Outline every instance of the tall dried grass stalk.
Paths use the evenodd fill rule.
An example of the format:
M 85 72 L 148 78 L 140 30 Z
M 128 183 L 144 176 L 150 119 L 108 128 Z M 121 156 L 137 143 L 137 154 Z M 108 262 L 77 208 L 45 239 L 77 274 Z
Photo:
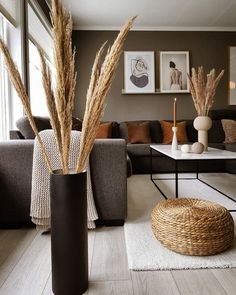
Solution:
M 82 131 L 80 142 L 80 150 L 76 170 L 77 172 L 81 172 L 85 168 L 85 164 L 88 157 L 92 149 L 98 128 L 104 111 L 105 105 L 105 99 L 108 92 L 110 88 L 119 59 L 122 52 L 122 47 L 125 39 L 136 17 L 132 17 L 123 27 L 117 37 L 112 46 L 108 51 L 103 62 L 102 66 L 100 66 L 102 55 L 104 48 L 105 44 L 102 45 L 95 58 L 94 64 L 92 70 L 90 84 L 87 92 L 85 113 L 84 116 Z
M 72 49 L 72 21 L 71 16 L 64 8 L 60 0 L 54 0 L 52 3 L 51 17 L 53 26 L 54 52 L 54 60 L 56 71 L 56 84 L 54 97 L 57 99 L 52 101 L 54 110 L 58 113 L 54 116 L 55 120 L 54 125 L 56 126 L 60 123 L 60 137 L 57 139 L 59 151 L 61 155 L 63 170 L 64 175 L 68 173 L 69 166 L 69 154 L 72 123 L 72 114 L 74 102 L 76 79 L 75 67 L 74 65 L 75 53 Z M 49 94 L 48 98 L 49 102 L 52 98 Z M 59 134 L 58 130 L 56 134 Z
M 19 73 L 12 59 L 8 49 L 2 39 L 0 39 L 0 50 L 2 51 L 5 61 L 6 66 L 12 83 L 23 105 L 25 111 L 27 115 L 31 126 L 36 136 L 45 158 L 46 163 L 50 172 L 52 172 L 52 166 L 48 157 L 47 153 L 43 144 L 37 128 L 31 111 L 30 106 L 29 100 L 23 84 Z
M 39 49 L 42 71 L 42 79 L 47 101 L 51 124 L 55 134 L 58 150 L 61 158 L 63 174 L 67 174 L 69 170 L 69 161 L 70 143 L 72 124 L 72 113 L 74 102 L 76 80 L 75 63 L 75 53 L 72 49 L 72 43 L 71 39 L 72 31 L 72 20 L 70 14 L 66 12 L 60 0 L 52 0 L 52 6 L 51 15 L 53 26 L 54 50 L 54 62 L 56 70 L 56 85 L 53 91 L 51 73 L 43 53 Z M 80 144 L 80 150 L 76 168 L 76 172 L 80 172 L 84 169 L 86 161 L 91 151 L 105 106 L 105 98 L 110 88 L 119 59 L 122 52 L 122 47 L 125 39 L 136 17 L 132 17 L 121 30 L 111 48 L 109 49 L 101 67 L 101 60 L 105 45 L 105 42 L 98 52 L 96 56 L 92 70 L 91 78 L 87 94 L 87 99 Z M 0 48 L 4 54 L 7 67 L 12 82 L 21 100 L 34 132 L 44 155 L 49 171 L 52 172 L 52 167 L 44 146 L 40 137 L 30 109 L 30 104 L 20 76 L 7 48 L 2 40 L 0 40 Z
M 193 69 L 192 67 L 192 78 L 188 73 L 188 77 L 190 85 L 190 89 L 192 96 L 194 104 L 194 105 L 199 116 L 207 116 L 209 111 L 213 104 L 217 86 L 218 86 L 220 80 L 224 73 L 223 69 L 217 77 L 216 78 L 216 73 L 215 69 L 212 69 L 208 75 L 207 73 L 207 79 L 205 84 L 204 71 L 203 67 L 199 67 L 197 72 L 194 67 Z
M 50 120 L 51 125 L 54 131 L 55 136 L 57 145 L 61 160 L 62 168 L 63 172 L 67 168 L 64 166 L 63 155 L 62 139 L 61 132 L 61 127 L 58 115 L 57 109 L 56 102 L 52 86 L 52 82 L 51 73 L 44 56 L 42 51 L 39 49 L 38 51 L 40 56 L 41 62 L 42 80 L 46 98 L 47 102 L 47 107 L 49 112 Z

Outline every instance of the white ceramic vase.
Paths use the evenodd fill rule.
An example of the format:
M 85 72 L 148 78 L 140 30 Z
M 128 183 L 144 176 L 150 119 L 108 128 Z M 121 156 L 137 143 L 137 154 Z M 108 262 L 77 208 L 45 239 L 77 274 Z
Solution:
M 198 130 L 198 142 L 201 142 L 204 146 L 204 151 L 207 151 L 208 149 L 208 131 L 212 126 L 212 121 L 210 117 L 206 116 L 199 116 L 195 118 L 193 124 L 195 129 Z

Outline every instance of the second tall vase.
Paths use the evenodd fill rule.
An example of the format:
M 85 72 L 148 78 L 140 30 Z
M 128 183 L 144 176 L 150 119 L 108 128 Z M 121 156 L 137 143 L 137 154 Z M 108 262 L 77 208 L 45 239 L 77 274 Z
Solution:
M 87 226 L 87 177 L 85 172 L 77 174 L 72 171 L 67 175 L 63 175 L 60 170 L 56 170 L 50 177 L 51 203 L 51 249 L 52 271 L 52 288 L 55 295 L 79 295 L 84 293 L 88 287 L 88 249 Z
M 198 130 L 198 142 L 201 142 L 204 146 L 204 150 L 207 151 L 208 149 L 208 131 L 212 126 L 212 121 L 210 117 L 206 116 L 199 116 L 195 118 L 193 124 L 195 129 Z

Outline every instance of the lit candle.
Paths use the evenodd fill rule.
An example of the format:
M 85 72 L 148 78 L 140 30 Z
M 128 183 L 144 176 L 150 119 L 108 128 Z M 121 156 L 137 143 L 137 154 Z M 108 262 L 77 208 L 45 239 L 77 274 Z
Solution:
M 174 127 L 176 127 L 176 117 L 177 103 L 177 98 L 174 98 L 173 114 L 174 119 L 173 117 L 174 124 Z

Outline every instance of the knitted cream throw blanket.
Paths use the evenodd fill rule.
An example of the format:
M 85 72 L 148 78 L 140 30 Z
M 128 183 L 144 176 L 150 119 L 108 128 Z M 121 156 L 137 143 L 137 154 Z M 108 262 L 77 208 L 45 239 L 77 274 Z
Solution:
M 37 139 L 35 139 L 34 147 L 33 160 L 32 182 L 31 201 L 31 210 L 30 214 L 33 223 L 35 223 L 38 229 L 43 229 L 45 230 L 50 228 L 50 174 L 47 167 L 43 154 L 38 143 Z M 61 163 L 58 150 L 57 149 L 56 140 L 54 134 L 52 130 L 45 130 L 40 132 L 41 137 L 49 158 L 51 162 L 53 170 L 61 169 Z M 91 182 L 89 163 L 88 163 L 86 168 L 87 172 L 87 202 L 88 224 L 88 228 L 95 228 L 94 220 L 98 219 L 98 217 L 93 197 Z M 72 168 L 76 167 L 79 150 L 80 132 L 78 131 L 72 131 L 71 136 L 70 152 L 69 163 L 69 167 Z

